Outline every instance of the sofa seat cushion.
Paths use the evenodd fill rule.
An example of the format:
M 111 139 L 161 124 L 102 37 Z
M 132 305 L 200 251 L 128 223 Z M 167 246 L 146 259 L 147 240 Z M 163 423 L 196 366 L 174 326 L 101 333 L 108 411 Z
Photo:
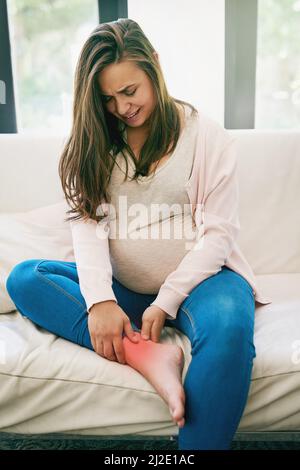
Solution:
M 272 297 L 272 304 L 256 308 L 255 335 L 256 356 L 252 376 L 252 380 L 247 404 L 238 430 L 245 431 L 264 430 L 269 431 L 300 430 L 300 288 L 300 273 L 286 273 L 279 274 L 257 275 L 258 281 L 268 296 Z
M 56 336 L 37 326 L 17 312 L 0 316 L 0 431 L 32 434 L 56 432 L 91 435 L 117 435 L 134 434 L 158 436 L 177 435 L 178 429 L 172 422 L 167 405 L 143 376 L 129 366 L 106 360 L 92 351 Z M 247 405 L 238 431 L 287 430 L 300 429 L 300 273 L 257 276 L 261 285 L 273 300 L 272 304 L 258 306 L 256 310 L 255 339 L 256 355 Z M 182 375 L 183 382 L 191 359 L 191 345 L 189 339 L 175 328 L 164 327 L 160 342 L 180 345 L 185 353 L 185 364 Z

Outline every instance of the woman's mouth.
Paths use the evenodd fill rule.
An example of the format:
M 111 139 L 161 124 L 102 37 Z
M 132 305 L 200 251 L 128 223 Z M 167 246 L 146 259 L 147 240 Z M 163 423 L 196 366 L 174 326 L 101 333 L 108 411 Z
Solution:
M 125 117 L 125 120 L 128 122 L 132 122 L 136 120 L 139 115 L 139 112 L 141 108 L 139 108 L 134 114 L 129 117 Z

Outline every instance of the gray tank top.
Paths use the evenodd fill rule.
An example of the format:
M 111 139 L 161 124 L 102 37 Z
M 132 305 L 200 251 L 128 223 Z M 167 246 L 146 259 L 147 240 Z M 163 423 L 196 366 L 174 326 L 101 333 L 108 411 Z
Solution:
M 110 215 L 110 224 L 109 245 L 113 276 L 122 284 L 129 289 L 139 293 L 156 294 L 168 275 L 174 271 L 183 258 L 196 242 L 196 234 L 193 225 L 189 199 L 186 189 L 186 185 L 192 172 L 198 126 L 198 116 L 191 116 L 191 109 L 184 104 L 186 119 L 185 126 L 180 136 L 175 149 L 171 155 L 156 171 L 154 175 L 144 176 L 139 176 L 137 180 L 131 180 L 135 170 L 133 158 L 128 154 L 128 178 L 124 181 L 126 170 L 126 163 L 121 153 L 116 156 L 116 163 L 113 169 L 108 189 L 111 196 L 111 203 L 114 208 L 114 213 Z

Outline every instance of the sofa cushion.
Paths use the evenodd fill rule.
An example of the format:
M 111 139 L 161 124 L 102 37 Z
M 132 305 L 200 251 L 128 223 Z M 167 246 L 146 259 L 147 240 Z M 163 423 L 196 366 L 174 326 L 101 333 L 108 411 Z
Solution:
M 237 139 L 239 195 L 239 210 L 241 230 L 237 240 L 242 252 L 256 274 L 300 272 L 300 252 L 299 248 L 300 230 L 300 213 L 299 209 L 300 189 L 299 181 L 300 165 L 300 130 L 270 129 L 249 129 L 245 130 L 233 129 L 228 131 L 231 136 Z M 58 202 L 63 198 L 61 184 L 57 169 L 60 156 L 68 136 L 33 134 L 0 134 L 0 175 L 2 175 L 0 189 L 0 212 L 17 212 L 29 210 Z
M 41 134 L 34 131 L 30 133 L 6 134 L 0 134 L 0 212 L 20 212 L 27 211 L 59 202 L 64 198 L 58 171 L 58 166 L 59 160 L 68 136 L 45 134 Z
M 0 214 L 0 313 L 7 313 L 16 309 L 6 289 L 6 281 L 11 271 L 15 265 L 24 260 L 38 258 L 55 259 L 65 261 L 75 261 L 72 242 L 72 237 L 69 223 L 64 221 L 65 213 L 67 206 L 64 200 L 62 202 L 26 212 L 10 213 L 4 213 Z
M 8 315 L 0 315 L 0 387 L 1 391 L 0 418 L 1 431 L 24 433 L 43 433 L 60 432 L 73 434 L 102 435 L 140 434 L 145 435 L 174 435 L 179 431 L 172 421 L 167 405 L 143 376 L 129 366 L 110 361 L 85 348 L 58 337 L 37 326 L 18 312 Z M 300 274 L 283 274 L 279 275 L 258 276 L 263 287 L 274 300 L 272 304 L 259 306 L 256 310 L 255 337 L 256 354 L 247 404 L 238 431 L 289 430 L 300 429 L 299 397 L 300 393 L 300 295 L 299 290 Z M 173 327 L 164 327 L 160 342 L 179 345 L 184 350 L 185 360 L 182 377 L 184 381 L 191 358 L 191 343 L 185 335 Z
M 300 233 L 300 212 L 299 208 L 300 194 L 299 176 L 300 172 L 300 132 L 291 130 L 238 130 L 232 131 L 237 140 L 239 195 L 239 210 L 241 230 L 237 242 L 255 274 L 284 273 L 300 273 L 300 251 L 299 247 Z
M 256 353 L 248 402 L 240 426 L 241 431 L 282 431 L 289 430 L 294 431 L 300 429 L 300 294 L 299 286 L 300 282 L 300 273 L 284 273 L 286 274 L 258 275 L 260 284 L 268 296 L 272 297 L 273 303 L 256 308 L 254 343 L 256 347 Z

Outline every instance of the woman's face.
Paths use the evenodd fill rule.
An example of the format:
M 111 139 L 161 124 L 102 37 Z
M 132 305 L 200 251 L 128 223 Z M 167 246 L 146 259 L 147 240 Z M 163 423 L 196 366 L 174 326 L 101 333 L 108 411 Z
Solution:
M 104 105 L 108 111 L 122 121 L 128 126 L 135 128 L 147 127 L 147 123 L 156 105 L 156 98 L 153 86 L 147 74 L 131 61 L 125 61 L 120 63 L 107 65 L 98 76 L 98 81 Z M 132 118 L 127 117 L 138 111 L 138 114 Z

